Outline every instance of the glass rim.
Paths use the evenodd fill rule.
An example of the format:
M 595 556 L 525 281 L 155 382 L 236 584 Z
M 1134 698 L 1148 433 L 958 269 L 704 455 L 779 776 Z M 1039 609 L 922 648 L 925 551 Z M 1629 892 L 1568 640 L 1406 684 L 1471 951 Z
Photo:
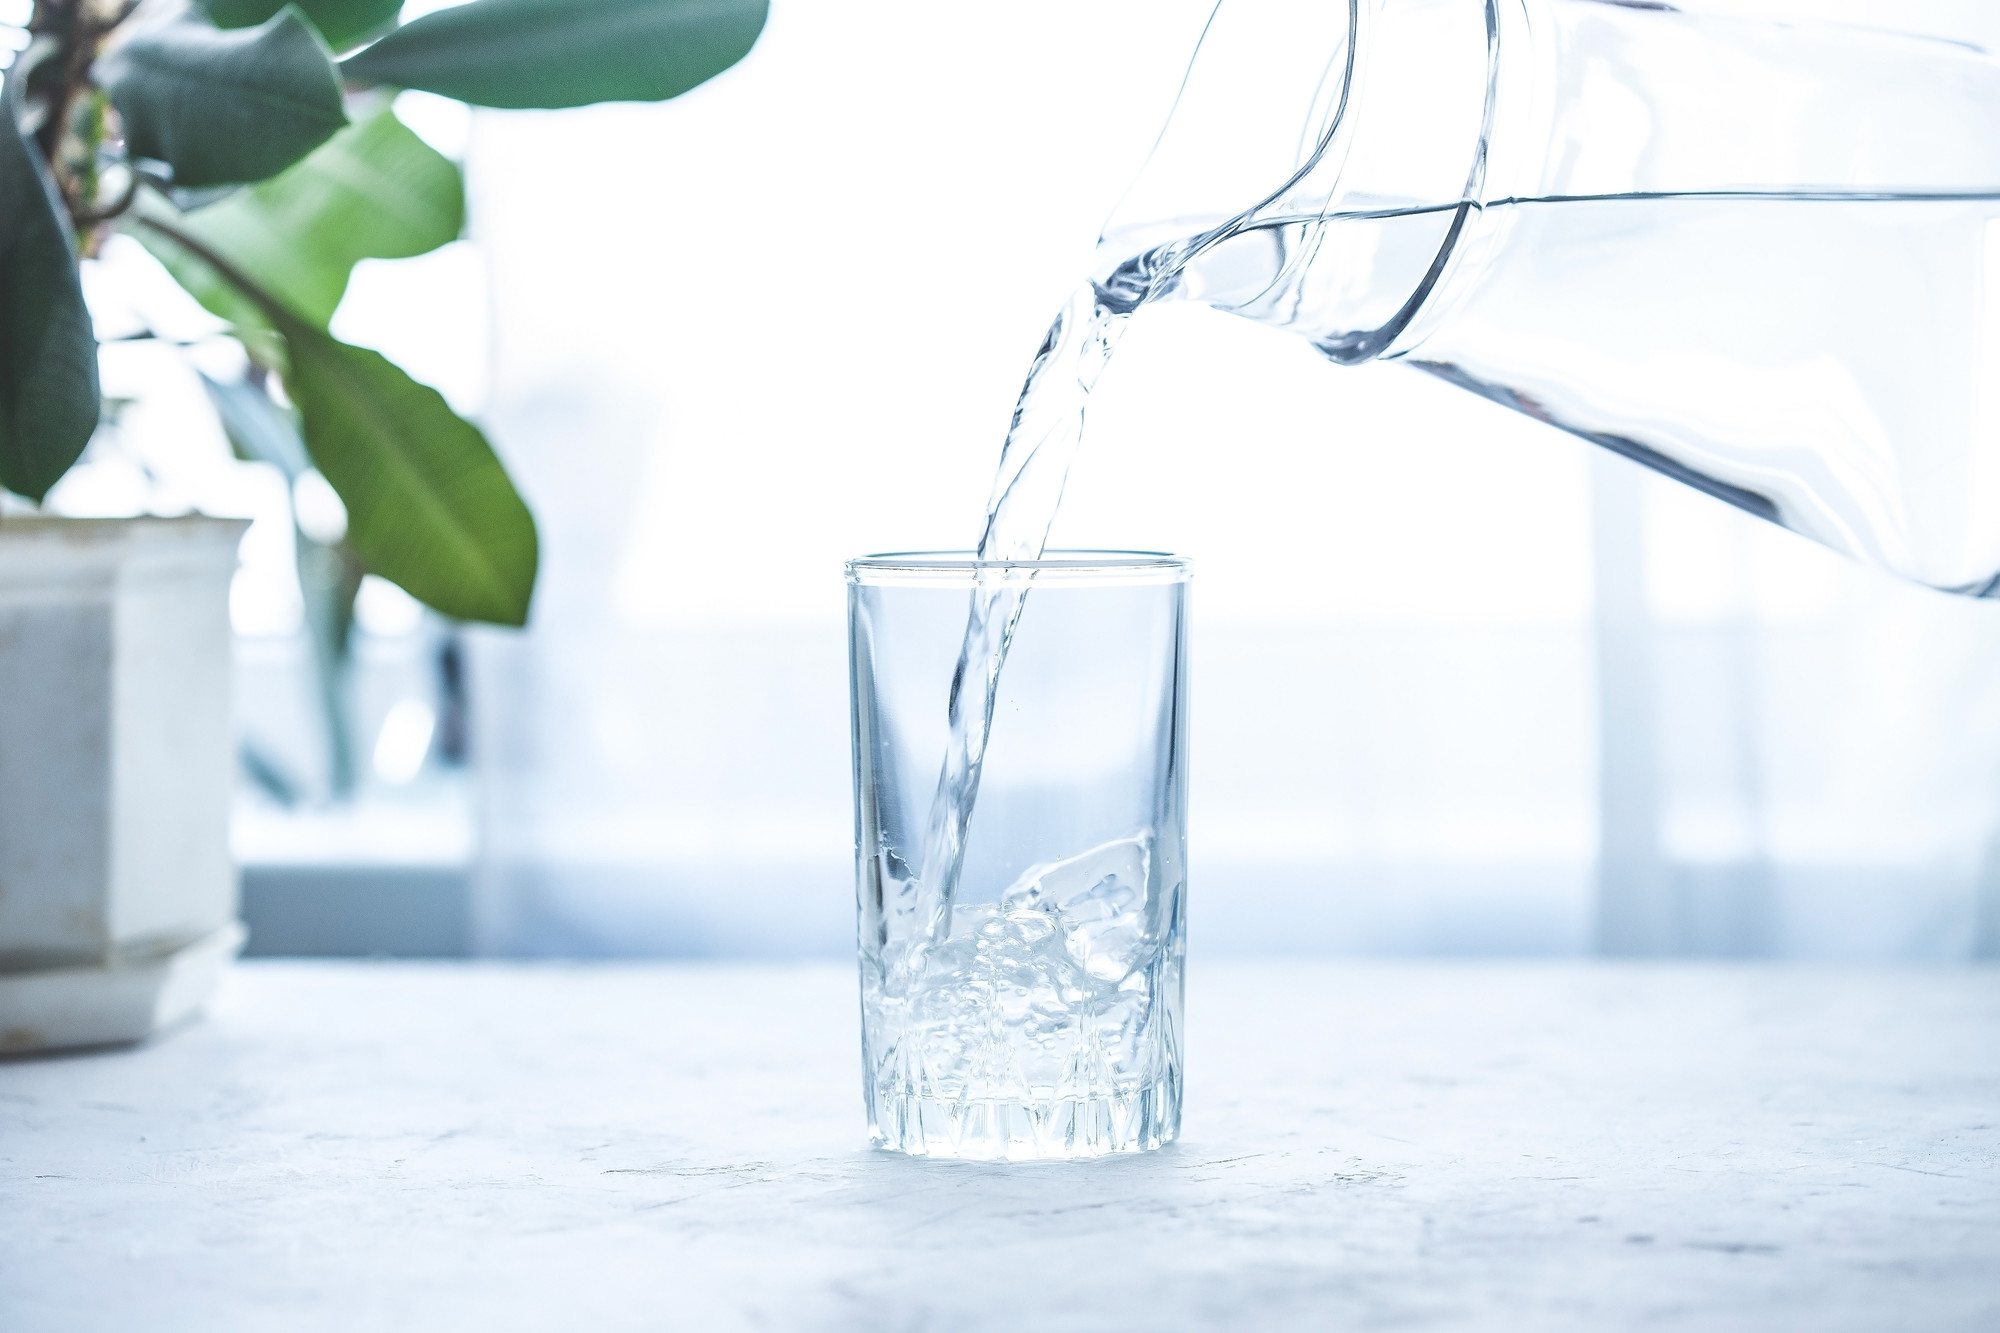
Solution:
M 844 566 L 849 583 L 965 583 L 1027 581 L 1039 582 L 1152 583 L 1184 581 L 1192 576 L 1192 562 L 1186 557 L 1154 551 L 1091 549 L 1057 549 L 1036 559 L 980 560 L 973 550 L 949 550 L 876 553 L 852 558 Z

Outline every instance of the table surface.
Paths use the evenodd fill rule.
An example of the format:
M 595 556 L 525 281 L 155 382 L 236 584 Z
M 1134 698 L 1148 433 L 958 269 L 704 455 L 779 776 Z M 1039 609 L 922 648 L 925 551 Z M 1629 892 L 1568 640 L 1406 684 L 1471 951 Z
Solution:
M 1198 964 L 1190 974 L 1188 1103 L 1183 1141 L 1156 1154 L 1071 1164 L 980 1165 L 904 1159 L 866 1149 L 859 1107 L 854 977 L 844 967 L 253 963 L 235 970 L 205 1020 L 140 1049 L 0 1062 L 0 1327 L 14 1333 L 200 1329 L 1033 1330 L 1427 1328 L 2000 1329 L 2000 971 L 1844 971 L 1715 966 L 1286 964 Z

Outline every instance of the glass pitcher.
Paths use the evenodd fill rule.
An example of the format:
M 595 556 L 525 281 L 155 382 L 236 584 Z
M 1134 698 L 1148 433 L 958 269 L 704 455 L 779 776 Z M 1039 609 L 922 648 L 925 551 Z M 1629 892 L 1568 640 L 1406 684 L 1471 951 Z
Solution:
M 1300 334 L 1337 363 L 1399 359 L 1904 577 L 1975 596 L 2000 592 L 2000 64 L 1961 34 L 1907 33 L 1913 14 L 1948 30 L 1949 12 L 1885 0 L 1850 0 L 1845 21 L 1780 21 L 1776 3 L 1692 6 L 1643 0 L 1221 0 L 1148 164 L 1103 232 L 1095 276 L 1098 304 L 1119 311 L 1164 298 L 1197 301 Z

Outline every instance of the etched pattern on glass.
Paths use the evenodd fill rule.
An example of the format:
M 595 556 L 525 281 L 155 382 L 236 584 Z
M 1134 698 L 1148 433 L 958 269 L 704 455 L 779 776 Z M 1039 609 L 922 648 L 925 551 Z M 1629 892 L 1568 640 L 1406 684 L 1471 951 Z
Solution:
M 880 1144 L 915 1154 L 984 1158 L 1075 1157 L 1156 1148 L 1177 1134 L 1179 1113 L 1182 883 L 1160 881 L 1149 829 L 1027 870 L 993 902 L 955 906 L 949 931 L 935 943 L 926 935 L 864 951 L 864 1006 L 871 1089 L 871 1132 Z

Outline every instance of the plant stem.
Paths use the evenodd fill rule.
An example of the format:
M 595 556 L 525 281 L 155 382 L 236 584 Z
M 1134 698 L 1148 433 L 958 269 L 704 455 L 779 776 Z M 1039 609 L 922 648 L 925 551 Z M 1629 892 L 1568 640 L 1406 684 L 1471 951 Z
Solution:
M 101 0 L 35 0 L 28 26 L 30 36 L 54 43 L 56 53 L 30 71 L 26 93 L 43 107 L 43 119 L 33 136 L 58 185 L 84 253 L 92 252 L 96 227 L 131 203 L 130 189 L 108 208 L 98 204 L 98 159 L 104 143 L 113 133 L 114 116 L 92 77 L 92 67 L 104 39 L 131 15 L 137 5 L 126 0 L 110 5 Z

